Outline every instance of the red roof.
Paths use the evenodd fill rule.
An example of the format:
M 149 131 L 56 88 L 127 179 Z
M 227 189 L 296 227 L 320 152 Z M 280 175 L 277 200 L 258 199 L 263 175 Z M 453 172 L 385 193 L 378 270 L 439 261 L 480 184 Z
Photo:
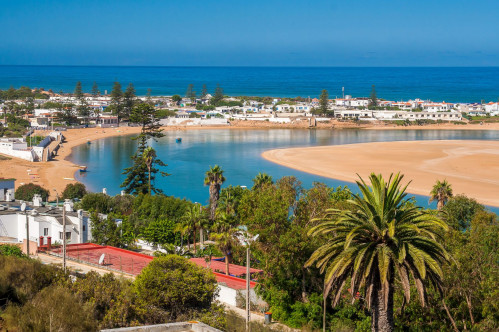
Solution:
M 92 243 L 84 243 L 80 244 L 68 244 L 66 254 L 69 259 L 73 259 L 81 262 L 131 274 L 138 275 L 155 257 L 111 246 L 103 246 Z M 246 280 L 235 276 L 245 275 L 246 271 L 246 267 L 229 263 L 229 271 L 231 275 L 225 275 L 225 262 L 217 261 L 212 260 L 210 266 L 216 278 L 217 282 L 233 289 L 245 289 L 246 285 Z M 189 260 L 199 266 L 207 267 L 206 261 L 202 258 L 192 258 Z M 62 247 L 53 247 L 51 252 L 55 254 L 62 255 Z M 260 273 L 264 271 L 252 268 L 249 273 Z M 102 254 L 105 254 L 103 265 L 98 264 Z M 250 288 L 256 287 L 256 282 L 250 281 Z
M 226 266 L 225 262 L 220 261 L 216 260 L 212 260 L 210 264 L 210 269 L 214 272 L 225 274 L 226 272 Z M 247 267 L 233 264 L 229 264 L 229 271 L 230 275 L 237 276 L 241 276 L 246 275 L 246 268 Z M 203 267 L 207 267 L 207 264 L 204 258 L 191 258 L 190 260 L 196 264 Z M 250 268 L 250 274 L 257 273 L 261 273 L 264 271 L 259 269 Z

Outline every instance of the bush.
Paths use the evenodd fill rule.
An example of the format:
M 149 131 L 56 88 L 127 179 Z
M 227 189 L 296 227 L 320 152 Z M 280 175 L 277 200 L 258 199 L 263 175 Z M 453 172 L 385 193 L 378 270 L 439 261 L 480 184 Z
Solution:
M 135 290 L 139 301 L 153 308 L 168 312 L 173 319 L 191 311 L 198 311 L 209 308 L 216 295 L 217 285 L 216 280 L 212 272 L 196 265 L 185 258 L 174 255 L 168 255 L 156 258 L 146 266 L 137 277 L 134 283 Z
M 62 194 L 63 199 L 80 199 L 84 197 L 87 192 L 86 189 L 85 185 L 81 183 L 69 183 L 65 188 Z
M 17 200 L 31 201 L 33 198 L 35 194 L 40 194 L 43 200 L 47 200 L 50 194 L 50 192 L 42 187 L 38 185 L 31 183 L 30 183 L 23 185 L 19 186 L 15 192 L 15 196 Z
M 94 211 L 100 213 L 106 214 L 110 212 L 112 204 L 111 203 L 112 198 L 106 194 L 100 193 L 88 193 L 83 196 L 80 207 L 87 211 Z
M 9 305 L 3 315 L 6 325 L 7 330 L 18 331 L 95 331 L 97 327 L 95 322 L 88 307 L 82 305 L 74 295 L 68 290 L 60 286 L 51 286 L 44 289 L 40 292 L 31 300 L 22 307 L 13 305 Z
M 20 247 L 13 245 L 3 244 L 5 245 L 0 245 L 0 255 L 8 256 L 23 257 L 24 257 L 24 255 Z

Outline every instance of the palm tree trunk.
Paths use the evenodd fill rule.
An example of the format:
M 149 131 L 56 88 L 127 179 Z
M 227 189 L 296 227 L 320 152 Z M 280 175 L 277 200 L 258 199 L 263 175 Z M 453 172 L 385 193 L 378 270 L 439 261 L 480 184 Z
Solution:
M 379 271 L 374 278 L 374 283 L 375 287 L 371 306 L 372 315 L 371 332 L 390 332 L 394 331 L 393 306 L 393 283 L 389 281 L 387 285 L 385 285 L 386 291 L 381 285 Z M 387 302 L 385 305 L 385 298 L 387 298 Z M 385 295 L 385 291 L 389 293 Z
M 148 181 L 149 191 L 149 195 L 151 195 L 151 168 L 152 167 L 148 166 Z
M 204 244 L 204 231 L 202 226 L 200 229 L 200 246 L 203 246 Z
M 194 228 L 193 237 L 194 252 L 196 252 L 196 228 Z

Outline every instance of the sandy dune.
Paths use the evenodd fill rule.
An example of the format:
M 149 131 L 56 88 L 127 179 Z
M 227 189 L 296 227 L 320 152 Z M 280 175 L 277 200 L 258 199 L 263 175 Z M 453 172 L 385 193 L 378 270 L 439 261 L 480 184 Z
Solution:
M 302 171 L 323 176 L 352 182 L 358 179 L 357 173 L 365 179 L 371 172 L 381 173 L 386 176 L 392 173 L 400 172 L 405 175 L 405 180 L 413 180 L 409 187 L 409 191 L 415 194 L 428 195 L 432 187 L 437 179 L 447 179 L 452 185 L 455 194 L 463 193 L 487 205 L 499 206 L 499 141 L 422 141 L 369 143 L 345 145 L 271 150 L 263 153 L 264 158 L 273 162 Z

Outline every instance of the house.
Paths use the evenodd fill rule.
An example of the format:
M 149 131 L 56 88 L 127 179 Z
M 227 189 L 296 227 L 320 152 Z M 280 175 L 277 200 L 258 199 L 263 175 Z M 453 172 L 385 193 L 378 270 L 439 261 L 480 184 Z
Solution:
M 12 201 L 14 200 L 15 186 L 15 179 L 7 179 L 1 178 L 0 181 L 0 201 Z
M 68 200 L 65 201 L 62 208 L 49 205 L 45 206 L 40 195 L 35 195 L 32 202 L 10 201 L 4 200 L 0 202 L 0 236 L 4 239 L 9 239 L 12 244 L 16 244 L 23 243 L 27 239 L 26 228 L 27 223 L 29 227 L 28 239 L 41 245 L 52 244 L 56 242 L 62 242 L 65 236 L 68 243 L 83 243 L 91 240 L 91 222 L 89 216 L 81 210 L 74 211 L 72 201 Z M 66 225 L 65 230 L 63 227 L 63 215 L 66 215 Z

